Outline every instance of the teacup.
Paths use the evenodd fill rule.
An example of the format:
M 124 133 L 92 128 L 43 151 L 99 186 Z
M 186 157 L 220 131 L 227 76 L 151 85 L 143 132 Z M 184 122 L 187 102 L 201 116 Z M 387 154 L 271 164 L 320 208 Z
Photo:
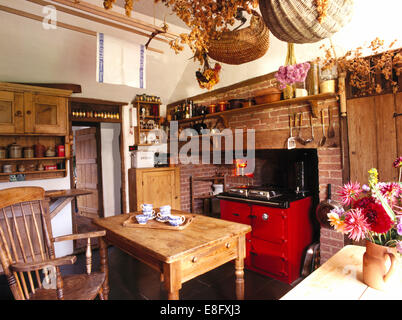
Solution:
M 169 212 L 169 214 L 171 210 L 171 206 L 169 205 L 164 205 L 166 206 L 162 206 L 158 209 L 162 212 Z
M 153 209 L 153 204 L 141 204 L 141 209 L 144 211 L 149 211 Z
M 178 226 L 185 222 L 185 218 L 184 216 L 170 215 L 168 218 L 169 223 L 173 226 Z
M 170 217 L 171 213 L 170 211 L 161 211 L 157 213 L 157 218 L 164 221 L 168 219 Z
M 140 224 L 146 224 L 148 220 L 148 217 L 146 215 L 140 214 L 138 215 L 136 215 L 137 222 Z
M 146 216 L 147 216 L 148 219 L 152 219 L 155 218 L 155 211 L 154 209 L 150 210 L 144 210 L 143 208 L 142 214 Z

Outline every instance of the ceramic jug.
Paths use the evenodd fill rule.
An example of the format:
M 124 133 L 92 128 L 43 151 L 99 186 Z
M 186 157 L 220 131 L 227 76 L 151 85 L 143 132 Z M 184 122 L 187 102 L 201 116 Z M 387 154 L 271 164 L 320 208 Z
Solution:
M 363 282 L 374 289 L 381 290 L 385 290 L 388 280 L 390 283 L 390 279 L 396 268 L 396 248 L 389 247 L 378 245 L 372 242 L 366 241 L 366 251 L 363 256 Z

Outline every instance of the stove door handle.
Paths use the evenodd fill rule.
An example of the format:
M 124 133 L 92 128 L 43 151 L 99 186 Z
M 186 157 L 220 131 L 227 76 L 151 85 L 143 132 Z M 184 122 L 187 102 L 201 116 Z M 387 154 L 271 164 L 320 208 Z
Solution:
M 241 216 L 237 213 L 232 213 L 232 215 L 237 216 Z
M 257 216 L 255 215 L 251 215 L 251 214 L 247 217 L 252 218 L 257 218 Z

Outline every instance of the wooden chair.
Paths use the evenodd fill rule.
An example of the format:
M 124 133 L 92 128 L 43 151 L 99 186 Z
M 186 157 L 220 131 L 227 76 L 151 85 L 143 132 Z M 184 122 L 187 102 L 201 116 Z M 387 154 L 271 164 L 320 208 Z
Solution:
M 75 299 L 82 300 L 94 299 L 99 295 L 99 299 L 108 299 L 108 281 L 107 248 L 103 238 L 105 231 L 100 231 L 62 236 L 53 238 L 50 218 L 44 199 L 44 189 L 39 187 L 19 187 L 0 190 L 0 262 L 14 298 L 19 300 L 32 299 L 44 300 L 51 299 L 71 300 Z M 86 264 L 86 274 L 71 275 L 61 276 L 60 265 L 75 264 L 76 256 L 55 257 L 54 242 L 78 239 L 87 239 Z M 91 272 L 91 239 L 95 237 L 99 237 L 100 249 L 100 272 Z M 50 282 L 48 272 L 51 268 L 55 273 L 55 286 Z

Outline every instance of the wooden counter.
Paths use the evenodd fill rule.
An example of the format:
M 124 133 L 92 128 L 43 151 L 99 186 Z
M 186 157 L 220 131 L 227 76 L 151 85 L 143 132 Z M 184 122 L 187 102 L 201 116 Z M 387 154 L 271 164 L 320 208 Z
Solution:
M 91 191 L 82 189 L 68 189 L 64 190 L 49 190 L 45 191 L 45 198 L 47 198 L 49 202 L 49 210 L 51 218 L 53 218 L 69 203 L 76 197 L 82 195 L 87 195 L 92 193 Z
M 391 282 L 386 291 L 380 291 L 369 287 L 363 283 L 362 268 L 362 263 L 363 255 L 366 249 L 361 246 L 348 245 L 343 248 L 301 282 L 293 289 L 281 298 L 281 300 L 377 300 L 398 300 L 402 299 L 402 266 L 400 258 L 396 267 L 395 276 L 396 281 Z

